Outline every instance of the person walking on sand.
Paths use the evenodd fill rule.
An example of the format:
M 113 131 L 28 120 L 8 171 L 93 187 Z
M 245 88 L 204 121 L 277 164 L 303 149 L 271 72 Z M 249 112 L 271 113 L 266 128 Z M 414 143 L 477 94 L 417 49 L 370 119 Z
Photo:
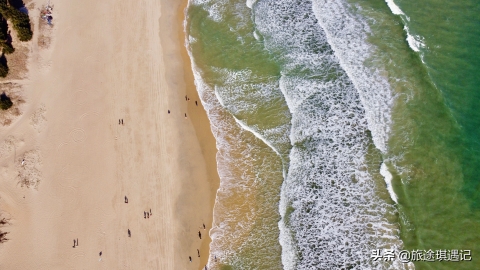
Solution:
M 128 199 L 126 195 L 125 198 L 125 203 L 128 203 Z
M 146 212 L 144 210 L 144 219 L 146 219 Z
M 187 119 L 187 114 L 185 112 L 185 119 Z
M 152 214 L 152 212 L 150 208 L 150 217 Z
M 198 248 L 197 251 L 198 257 L 200 257 L 200 253 Z
M 203 228 L 205 231 L 206 227 L 205 224 L 203 222 Z
M 149 212 L 145 212 L 147 213 L 147 218 L 151 217 L 150 216 Z
M 201 240 L 201 233 L 202 232 L 198 231 L 198 235 Z
M 76 240 L 74 238 L 74 243 L 73 248 L 75 248 L 76 244 Z
M 195 102 L 196 106 L 198 106 L 198 102 L 196 100 Z
M 119 119 L 119 126 L 121 123 L 121 119 Z
M 128 228 L 128 232 L 127 230 L 128 234 L 128 237 L 131 237 L 131 232 Z
M 168 114 L 170 114 L 170 110 L 168 110 Z
M 124 124 L 123 119 L 121 119 L 121 122 L 123 126 Z
M 189 261 L 192 262 L 192 259 L 190 255 L 189 257 Z

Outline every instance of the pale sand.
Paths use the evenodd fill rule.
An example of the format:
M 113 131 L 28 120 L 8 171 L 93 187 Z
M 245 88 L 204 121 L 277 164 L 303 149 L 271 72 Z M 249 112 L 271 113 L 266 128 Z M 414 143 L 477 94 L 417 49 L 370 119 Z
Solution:
M 39 41 L 38 10 L 46 1 L 34 1 L 35 9 L 30 11 L 30 17 L 35 25 L 34 40 L 29 44 L 30 52 L 28 79 L 19 82 L 23 87 L 25 102 L 21 108 L 22 114 L 6 128 L 0 128 L 0 208 L 4 216 L 11 218 L 11 224 L 3 229 L 9 232 L 9 241 L 0 245 L 0 269 L 200 269 L 206 264 L 208 253 L 208 230 L 211 226 L 213 202 L 218 183 L 215 165 L 215 143 L 203 108 L 194 104 L 198 100 L 183 42 L 181 19 L 184 2 L 174 0 L 120 1 L 76 0 L 51 2 L 54 6 L 54 29 L 42 29 L 44 36 Z M 40 180 L 36 189 L 18 185 L 18 174 Z M 151 208 L 154 214 L 148 219 L 144 219 L 143 213 Z M 79 246 L 72 248 L 75 238 L 79 239 Z M 192 98 L 188 103 L 184 98 L 186 93 Z M 124 120 L 124 126 L 117 124 L 120 117 Z M 129 200 L 128 204 L 123 203 L 125 194 Z M 128 238 L 127 229 L 131 229 L 132 237 Z M 199 229 L 202 233 L 202 241 L 197 236 Z M 188 256 L 192 256 L 193 263 L 188 262 Z M 201 258 L 196 257 L 200 247 Z M 203 231 L 202 223 L 208 227 Z M 26 163 L 21 165 L 23 157 Z

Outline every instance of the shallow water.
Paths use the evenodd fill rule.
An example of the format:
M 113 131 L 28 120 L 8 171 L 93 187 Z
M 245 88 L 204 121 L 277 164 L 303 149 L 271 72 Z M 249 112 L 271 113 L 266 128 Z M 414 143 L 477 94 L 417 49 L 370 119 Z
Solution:
M 187 44 L 194 67 L 196 85 L 209 116 L 219 151 L 217 161 L 221 181 L 214 210 L 210 266 L 214 269 L 405 269 L 456 269 L 472 269 L 476 262 L 443 262 L 406 264 L 399 261 L 373 261 L 370 256 L 372 249 L 471 249 L 475 255 L 479 229 L 477 165 L 478 157 L 478 113 L 474 110 L 477 99 L 475 88 L 478 53 L 478 6 L 473 3 L 451 4 L 447 11 L 440 1 L 431 1 L 420 10 L 413 1 L 388 2 L 373 0 L 339 1 L 315 0 L 311 1 L 259 0 L 255 2 L 234 0 L 191 0 L 188 6 L 186 24 Z M 470 49 L 458 49 L 469 36 L 473 42 Z M 458 65 L 465 66 L 462 83 L 458 84 Z M 446 39 L 435 30 L 440 26 L 453 39 Z M 468 8 L 468 14 L 458 15 L 460 11 Z

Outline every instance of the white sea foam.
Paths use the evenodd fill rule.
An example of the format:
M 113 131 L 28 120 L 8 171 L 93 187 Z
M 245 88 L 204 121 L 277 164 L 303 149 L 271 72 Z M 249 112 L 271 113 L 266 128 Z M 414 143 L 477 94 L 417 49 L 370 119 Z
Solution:
M 332 10 L 343 6 L 317 7 L 316 13 L 329 17 L 322 22 L 334 33 L 325 32 L 318 26 L 310 1 L 264 0 L 257 2 L 254 8 L 257 28 L 264 38 L 266 47 L 269 51 L 282 54 L 283 69 L 279 85 L 292 114 L 292 125 L 290 137 L 293 147 L 290 154 L 290 164 L 287 176 L 282 187 L 282 195 L 279 207 L 282 217 L 279 225 L 284 269 L 337 269 L 348 268 L 363 269 L 380 267 L 364 255 L 377 246 L 400 248 L 402 244 L 398 237 L 398 228 L 386 221 L 385 215 L 392 215 L 395 211 L 394 207 L 374 193 L 375 185 L 371 175 L 367 172 L 365 158 L 369 141 L 366 130 L 371 129 L 376 146 L 385 152 L 388 130 L 391 96 L 386 79 L 362 65 L 369 47 L 350 35 L 357 22 L 344 17 L 341 10 Z M 382 267 L 403 269 L 402 265 L 395 262 Z M 337 42 L 334 54 L 328 43 L 331 39 Z M 368 229 L 366 224 L 377 227 L 375 231 Z M 360 38 L 367 38 L 364 31 Z M 361 78 L 352 79 L 353 74 Z
M 273 157 L 263 154 L 265 168 L 254 167 L 254 163 L 258 158 L 258 153 L 262 149 L 256 149 L 246 143 L 253 134 L 274 149 L 263 136 L 236 119 L 220 104 L 216 91 L 204 81 L 199 72 L 194 72 L 195 83 L 201 99 L 210 120 L 213 133 L 215 137 L 217 146 L 217 167 L 220 178 L 220 186 L 217 192 L 214 207 L 213 223 L 210 235 L 212 241 L 210 245 L 210 256 L 208 264 L 210 269 L 214 265 L 213 256 L 217 257 L 218 261 L 234 265 L 238 269 L 252 269 L 252 265 L 247 264 L 237 256 L 242 251 L 232 247 L 240 247 L 247 241 L 252 241 L 248 234 L 254 230 L 256 222 L 260 215 L 265 216 L 263 209 L 257 210 L 255 195 L 257 187 L 265 176 L 260 171 L 268 172 L 275 168 L 271 163 L 275 161 Z M 229 198 L 233 196 L 242 196 L 244 199 L 233 202 Z M 239 174 L 238 172 L 257 171 L 257 175 L 246 173 Z M 271 238 L 276 236 L 267 236 Z
M 319 23 L 325 32 L 328 42 L 338 58 L 343 69 L 345 70 L 359 92 L 362 103 L 365 109 L 369 129 L 372 133 L 373 140 L 377 148 L 385 153 L 391 122 L 390 116 L 393 102 L 393 98 L 389 83 L 385 77 L 381 75 L 381 71 L 374 68 L 365 67 L 365 62 L 372 54 L 373 48 L 367 41 L 367 35 L 370 31 L 369 27 L 364 19 L 357 14 L 353 14 L 349 5 L 346 1 L 342 0 L 335 1 L 317 0 L 313 0 L 313 10 Z
M 188 37 L 188 43 L 191 44 L 196 42 L 197 40 L 193 37 L 190 35 Z
M 221 99 L 213 88 L 208 85 L 201 76 L 201 72 L 194 61 L 189 42 L 192 38 L 188 38 L 185 43 L 191 62 L 192 70 L 194 75 L 196 88 L 199 94 L 199 97 L 205 109 L 210 120 L 211 128 L 213 134 L 216 140 L 216 147 L 218 152 L 217 157 L 217 168 L 219 176 L 221 179 L 219 188 L 216 193 L 216 197 L 214 207 L 214 212 L 212 224 L 212 229 L 208 232 L 212 240 L 210 244 L 210 254 L 214 256 L 219 260 L 226 261 L 228 257 L 232 256 L 231 250 L 226 249 L 222 250 L 222 241 L 223 235 L 228 232 L 229 224 L 223 220 L 226 219 L 217 213 L 227 211 L 219 201 L 225 192 L 226 193 L 231 185 L 228 171 L 224 170 L 225 166 L 228 161 L 219 154 L 224 152 L 225 147 L 228 147 L 228 143 L 225 139 L 225 135 L 228 133 L 228 129 L 235 126 L 229 126 L 229 122 L 222 121 L 222 110 Z M 207 265 L 212 265 L 212 256 L 210 256 Z M 192 5 L 192 0 L 190 0 L 188 5 Z
M 276 202 L 271 202 L 259 208 L 257 204 L 256 193 L 259 186 L 274 183 L 268 178 L 278 176 L 282 165 L 275 156 L 280 154 L 279 146 L 290 144 L 288 140 L 289 120 L 287 125 L 265 127 L 257 123 L 246 123 L 244 119 L 238 119 L 233 115 L 242 115 L 248 119 L 248 114 L 256 111 L 259 106 L 255 104 L 263 101 L 265 104 L 281 97 L 281 92 L 270 85 L 275 81 L 262 78 L 257 80 L 250 70 L 246 69 L 238 71 L 219 68 L 212 69 L 222 81 L 218 80 L 214 83 L 207 83 L 195 62 L 191 52 L 189 38 L 186 42 L 187 49 L 191 60 L 194 73 L 196 87 L 203 105 L 210 120 L 212 131 L 216 139 L 217 153 L 217 167 L 220 178 L 220 186 L 217 191 L 214 209 L 214 218 L 210 235 L 212 239 L 210 246 L 209 268 L 216 264 L 212 259 L 215 255 L 220 262 L 233 265 L 238 269 L 252 269 L 252 265 L 238 257 L 242 252 L 241 248 L 247 242 L 258 241 L 256 247 L 260 248 L 268 243 L 260 238 L 253 239 L 249 234 L 260 229 L 254 227 L 261 214 L 262 223 L 266 222 L 267 214 L 261 211 L 267 211 L 269 215 L 276 210 Z M 222 11 L 223 6 L 214 6 L 217 1 L 202 1 L 202 7 L 207 10 L 211 8 Z M 259 228 L 265 231 L 262 237 L 275 240 L 279 235 L 270 235 L 276 231 L 269 228 Z M 267 190 L 265 201 L 274 199 L 278 194 L 269 195 Z M 261 140 L 277 153 L 265 150 Z M 231 196 L 244 198 L 232 203 Z M 237 31 L 239 26 L 232 26 L 233 32 Z M 256 164 L 259 160 L 263 160 L 260 168 Z M 264 249 L 272 249 L 271 245 Z M 274 223 L 278 219 L 271 219 Z M 271 190 L 275 191 L 275 185 Z M 273 249 L 273 253 L 279 253 Z M 192 0 L 189 5 L 196 1 Z M 221 18 L 221 14 L 216 18 Z
M 414 38 L 416 37 L 414 37 L 408 33 L 408 30 L 405 28 L 407 30 L 407 39 L 406 39 L 411 49 L 416 52 L 419 52 L 420 50 L 421 43 Z
M 424 38 L 418 35 L 413 35 L 409 33 L 409 31 L 408 27 L 405 26 L 404 29 L 407 33 L 407 39 L 406 39 L 411 49 L 416 52 L 420 52 L 421 47 L 422 48 L 425 48 L 425 43 L 423 42 Z M 422 60 L 423 62 L 423 58 L 422 56 Z
M 272 148 L 282 159 L 286 158 L 290 143 L 288 137 L 288 133 L 290 129 L 289 115 L 285 113 L 283 121 L 276 121 L 276 125 L 272 125 L 261 121 L 262 117 L 257 117 L 260 111 L 265 110 L 272 111 L 268 117 L 278 118 L 282 118 L 282 115 L 275 115 L 275 111 L 281 114 L 282 104 L 278 101 L 283 100 L 282 94 L 278 87 L 277 78 L 259 77 L 253 74 L 251 70 L 238 70 L 234 71 L 223 68 L 212 68 L 219 77 L 222 77 L 223 83 L 215 86 L 215 94 L 222 106 L 226 108 L 245 129 L 252 132 L 259 138 Z
M 191 56 L 196 85 L 212 125 L 212 131 L 217 141 L 217 163 L 221 180 L 215 204 L 213 227 L 211 231 L 211 252 L 224 262 L 235 262 L 237 269 L 252 269 L 238 260 L 231 248 L 233 242 L 249 238 L 242 233 L 250 233 L 258 210 L 246 199 L 238 207 L 251 210 L 246 220 L 238 220 L 236 210 L 226 203 L 231 194 L 253 194 L 257 177 L 235 175 L 231 170 L 260 170 L 253 167 L 251 160 L 255 160 L 255 148 L 247 148 L 240 158 L 231 155 L 252 133 L 273 149 L 279 149 L 287 142 L 281 134 L 289 135 L 293 148 L 290 154 L 289 170 L 283 185 L 279 208 L 282 218 L 279 224 L 283 269 L 337 269 L 353 267 L 357 269 L 380 268 L 365 255 L 372 249 L 381 246 L 400 249 L 402 244 L 398 237 L 398 228 L 386 220 L 385 216 L 395 214 L 395 208 L 375 194 L 375 183 L 366 168 L 366 154 L 369 142 L 367 132 L 370 128 L 376 146 L 384 152 L 388 135 L 390 104 L 392 100 L 387 81 L 376 72 L 363 66 L 363 60 L 368 56 L 369 48 L 365 41 L 366 26 L 362 21 L 357 29 L 358 18 L 345 15 L 346 4 L 325 3 L 321 6 L 316 5 L 313 14 L 310 1 L 262 0 L 252 6 L 255 13 L 256 24 L 268 50 L 281 54 L 283 66 L 280 81 L 278 85 L 292 115 L 291 124 L 269 129 L 263 129 L 252 123 L 232 117 L 227 111 L 234 115 L 244 115 L 257 109 L 259 100 L 267 102 L 276 96 L 274 81 L 259 83 L 249 70 L 215 70 L 224 80 L 224 84 L 214 86 L 207 84 L 196 67 Z M 214 5 L 214 1 L 203 1 L 204 8 L 222 11 L 222 7 Z M 400 269 L 404 267 L 397 262 L 381 266 Z M 317 23 L 317 19 L 325 30 L 326 34 Z M 269 161 L 274 159 L 265 159 L 266 168 Z M 364 32 L 351 34 L 356 30 Z M 221 12 L 216 18 L 222 18 Z M 290 214 L 287 218 L 287 208 Z
M 392 185 L 392 181 L 393 177 L 391 173 L 389 171 L 385 163 L 382 163 L 380 170 L 380 173 L 384 178 L 387 188 L 388 191 L 392 200 L 396 203 L 398 204 L 398 199 L 393 189 Z
M 247 0 L 246 3 L 247 7 L 252 8 L 255 3 L 257 0 Z
M 227 3 L 227 0 L 219 0 L 215 1 L 207 0 L 189 0 L 189 5 L 193 5 L 200 6 L 204 7 L 204 11 L 205 9 L 209 14 L 209 18 L 213 20 L 214 21 L 219 22 L 223 20 L 223 16 L 225 3 Z
M 210 244 L 210 255 L 208 263 L 210 269 L 213 262 L 212 257 L 215 256 L 219 261 L 226 262 L 235 260 L 236 256 L 235 250 L 227 248 L 234 242 L 238 241 L 236 234 L 241 235 L 241 231 L 250 231 L 254 223 L 254 218 L 256 214 L 251 206 L 249 201 L 244 201 L 244 205 L 237 205 L 238 209 L 246 208 L 252 210 L 249 219 L 239 220 L 235 218 L 235 209 L 232 209 L 225 205 L 229 196 L 233 193 L 251 193 L 248 188 L 253 185 L 247 183 L 255 180 L 242 177 L 241 180 L 228 169 L 232 167 L 232 162 L 237 162 L 236 165 L 248 170 L 248 161 L 252 159 L 246 152 L 243 160 L 236 160 L 228 155 L 236 148 L 231 142 L 235 142 L 242 141 L 243 131 L 236 123 L 233 118 L 229 116 L 219 101 L 219 97 L 210 85 L 206 83 L 201 76 L 199 71 L 191 57 L 195 80 L 195 84 L 201 100 L 204 107 L 210 120 L 212 131 L 216 140 L 217 154 L 217 168 L 220 179 L 220 185 L 217 191 L 215 200 L 212 227 L 209 233 L 212 240 Z
M 394 0 L 385 0 L 392 13 L 400 16 L 405 26 L 404 27 L 404 31 L 406 32 L 407 36 L 406 40 L 407 40 L 409 46 L 412 50 L 416 52 L 420 52 L 422 48 L 425 48 L 424 38 L 419 35 L 415 35 L 410 32 L 410 30 L 407 25 L 410 21 L 410 18 L 392 1 Z M 423 56 L 424 55 L 420 54 L 422 62 L 423 62 Z
M 258 132 L 252 128 L 248 126 L 241 121 L 236 118 L 234 118 L 237 123 L 244 129 L 250 132 L 255 135 L 255 136 L 261 140 L 273 150 L 274 150 L 275 153 L 281 157 L 282 156 L 279 151 L 275 148 L 273 144 L 267 140 Z
M 395 4 L 393 0 L 385 0 L 385 1 L 392 12 L 393 14 L 398 15 L 404 15 L 403 11 Z
M 254 38 L 258 41 L 260 41 L 260 37 L 256 31 L 253 32 Z
M 282 215 L 282 220 L 278 221 L 279 231 L 280 229 L 279 241 L 282 247 L 282 263 L 285 269 L 295 269 L 296 261 L 297 261 L 294 238 L 289 228 L 287 227 L 283 216 Z M 286 196 L 281 196 L 279 206 L 280 213 L 287 213 L 287 207 L 288 201 Z M 286 194 L 286 191 L 283 190 L 287 185 L 282 185 L 282 194 Z

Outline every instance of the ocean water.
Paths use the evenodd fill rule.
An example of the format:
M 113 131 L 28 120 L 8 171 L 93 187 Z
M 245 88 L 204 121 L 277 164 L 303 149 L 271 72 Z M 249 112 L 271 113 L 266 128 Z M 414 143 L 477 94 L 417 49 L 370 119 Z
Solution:
M 472 0 L 457 3 L 435 0 L 422 1 L 336 0 L 190 0 L 186 12 L 185 28 L 187 48 L 191 57 L 196 86 L 208 114 L 217 144 L 217 161 L 220 183 L 215 205 L 209 269 L 480 269 L 477 259 L 480 227 L 479 165 L 480 161 L 479 113 L 475 106 L 480 100 L 478 91 L 480 60 L 480 5 Z M 399 260 L 372 260 L 373 249 L 414 250 L 471 250 L 472 262 L 403 262 Z

